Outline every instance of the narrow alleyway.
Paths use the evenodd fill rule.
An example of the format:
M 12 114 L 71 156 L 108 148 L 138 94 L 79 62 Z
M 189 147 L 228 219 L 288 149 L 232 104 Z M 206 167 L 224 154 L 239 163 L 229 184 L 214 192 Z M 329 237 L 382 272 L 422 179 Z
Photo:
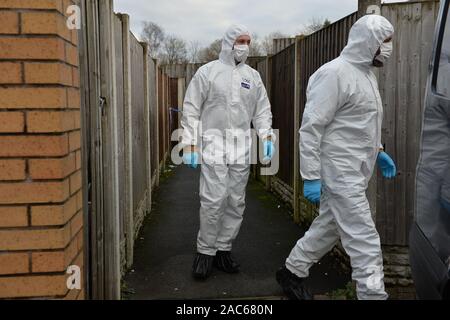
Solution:
M 184 166 L 171 167 L 171 172 L 163 178 L 159 189 L 154 196 L 153 212 L 146 220 L 136 243 L 134 264 L 129 273 L 125 276 L 123 286 L 125 299 L 221 299 L 244 298 L 281 298 L 283 295 L 275 279 L 275 271 L 281 266 L 295 243 L 304 231 L 293 223 L 287 211 L 274 196 L 264 190 L 258 182 L 250 181 L 247 190 L 247 206 L 244 222 L 233 249 L 234 255 L 241 265 L 241 273 L 231 276 L 214 269 L 212 276 L 205 282 L 194 281 L 191 276 L 191 267 L 194 255 L 196 238 L 199 225 L 198 211 L 199 207 L 198 184 L 199 170 L 191 170 Z M 322 295 L 345 287 L 351 276 L 342 270 L 334 257 L 330 255 L 313 268 L 308 283 L 313 293 Z

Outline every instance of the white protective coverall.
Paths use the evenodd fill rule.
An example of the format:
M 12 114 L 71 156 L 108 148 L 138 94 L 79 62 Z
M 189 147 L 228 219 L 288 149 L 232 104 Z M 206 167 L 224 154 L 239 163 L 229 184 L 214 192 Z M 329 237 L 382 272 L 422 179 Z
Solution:
M 263 139 L 271 136 L 274 141 L 270 103 L 261 78 L 258 72 L 242 62 L 236 65 L 232 49 L 237 38 L 242 35 L 249 35 L 247 28 L 238 24 L 229 28 L 223 39 L 220 58 L 201 67 L 194 76 L 188 87 L 183 107 L 183 116 L 181 122 L 183 130 L 182 145 L 198 145 L 197 137 L 200 136 L 202 155 L 200 186 L 200 230 L 198 236 L 197 247 L 198 253 L 215 256 L 217 250 L 230 251 L 242 223 L 245 206 L 245 191 L 249 175 L 250 164 L 251 136 L 250 131 L 252 122 L 259 136 Z M 240 143 L 243 138 L 247 139 L 245 144 L 233 144 L 235 136 Z
M 338 58 L 324 65 L 310 78 L 307 90 L 307 102 L 300 131 L 300 165 L 301 175 L 304 180 L 322 180 L 322 191 L 319 217 L 314 220 L 308 232 L 297 243 L 286 262 L 286 267 L 297 276 L 303 278 L 308 276 L 310 267 L 317 262 L 341 240 L 343 247 L 351 259 L 352 277 L 357 283 L 357 295 L 359 299 L 387 299 L 383 279 L 383 262 L 380 241 L 365 193 L 376 163 L 381 143 L 381 133 L 383 114 L 383 108 L 376 77 L 373 71 L 373 60 L 381 44 L 395 33 L 393 27 L 385 17 L 369 15 L 359 19 L 351 29 L 348 44 Z

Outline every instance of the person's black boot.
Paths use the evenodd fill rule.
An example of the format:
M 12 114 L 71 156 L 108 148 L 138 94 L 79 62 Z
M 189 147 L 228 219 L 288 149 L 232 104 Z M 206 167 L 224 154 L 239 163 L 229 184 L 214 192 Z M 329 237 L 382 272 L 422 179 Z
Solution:
M 211 273 L 214 259 L 214 256 L 205 255 L 203 254 L 197 253 L 197 254 L 194 260 L 192 273 L 194 278 L 200 280 L 204 280 L 208 278 Z
M 304 279 L 300 278 L 291 272 L 285 267 L 276 272 L 276 279 L 282 288 L 287 297 L 291 300 L 313 300 L 313 296 L 304 285 Z
M 228 273 L 238 273 L 240 265 L 233 259 L 230 252 L 228 251 L 217 251 L 216 256 L 214 260 L 214 266 L 220 270 L 225 272 Z

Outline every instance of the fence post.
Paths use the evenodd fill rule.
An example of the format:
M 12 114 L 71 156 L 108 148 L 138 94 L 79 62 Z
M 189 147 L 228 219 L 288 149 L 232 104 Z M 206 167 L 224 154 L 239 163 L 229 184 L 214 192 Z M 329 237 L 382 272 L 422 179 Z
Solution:
M 104 156 L 102 162 L 103 178 L 104 176 L 102 192 L 104 200 L 103 214 L 104 220 L 103 225 L 105 262 L 104 260 L 105 280 L 104 278 L 105 294 L 104 299 L 120 299 L 120 219 L 118 189 L 117 126 L 117 111 L 115 85 L 115 71 L 114 46 L 113 25 L 112 21 L 113 15 L 113 0 L 99 1 L 99 5 L 100 25 L 99 29 L 100 37 L 104 41 L 100 41 L 100 81 L 101 95 L 104 99 L 104 113 L 102 117 L 102 151 Z
M 165 131 L 164 129 L 165 134 L 164 145 L 165 143 L 164 163 L 163 168 L 164 172 L 165 172 L 167 168 L 166 164 L 167 160 L 167 156 L 170 148 L 170 132 L 169 115 L 170 83 L 168 75 L 164 75 L 164 89 L 165 87 L 164 95 L 165 101 L 164 106 L 164 110 L 165 122 L 164 120 Z
M 296 37 L 295 42 L 295 71 L 294 82 L 295 80 L 294 89 L 294 133 L 294 142 L 293 151 L 294 153 L 293 157 L 294 161 L 293 171 L 293 197 L 294 219 L 294 223 L 300 223 L 300 196 L 299 155 L 299 140 L 300 118 L 300 81 L 301 77 L 300 72 L 300 41 L 298 37 Z
M 91 288 L 90 297 L 94 299 L 101 299 L 104 295 L 104 271 L 103 238 L 99 235 L 103 235 L 103 208 L 101 165 L 102 161 L 101 144 L 97 142 L 101 140 L 100 128 L 101 118 L 101 113 L 98 107 L 98 103 L 100 95 L 100 86 L 99 77 L 94 77 L 91 75 L 100 73 L 100 63 L 98 58 L 99 52 L 99 44 L 98 39 L 99 35 L 98 24 L 99 26 L 98 0 L 86 0 L 86 32 L 85 37 L 89 74 L 87 86 L 89 113 L 87 116 L 87 125 L 89 126 L 90 146 L 90 153 L 87 160 L 91 162 L 91 175 L 90 182 L 92 186 L 89 226 L 89 237 L 87 242 L 90 248 L 90 257 L 89 261 Z M 90 32 L 93 36 L 88 36 Z
M 146 143 L 147 153 L 146 151 L 147 169 L 147 209 L 151 211 L 151 204 L 152 182 L 152 178 L 151 161 L 152 157 L 151 142 L 150 104 L 149 89 L 149 44 L 141 41 L 144 51 L 143 59 L 144 73 L 144 121 L 147 139 Z
M 381 15 L 381 0 L 358 0 L 358 17 L 361 17 L 367 14 L 377 14 Z M 376 169 L 369 183 L 368 188 L 366 193 L 368 201 L 370 206 L 373 219 L 376 221 L 377 199 L 377 175 Z M 378 73 L 377 76 L 378 78 Z
M 177 107 L 179 111 L 180 109 L 181 111 L 185 93 L 185 77 L 180 77 L 182 78 L 178 78 L 178 105 Z M 181 113 L 178 113 L 178 128 L 181 128 Z
M 155 121 L 155 138 L 156 144 L 155 142 L 156 150 L 153 151 L 156 153 L 156 177 L 155 186 L 159 188 L 160 180 L 160 152 L 159 133 L 160 135 L 159 119 L 160 115 L 159 114 L 160 101 L 161 97 L 161 93 L 159 89 L 160 85 L 159 83 L 160 81 L 159 73 L 160 66 L 158 61 L 154 59 L 155 63 L 155 73 L 156 81 L 155 79 L 156 92 Z
M 162 68 L 161 69 L 161 110 L 159 110 L 163 113 L 161 114 L 162 122 L 162 129 L 161 133 L 162 137 L 162 142 L 160 147 L 162 148 L 162 157 L 160 165 L 160 170 L 165 173 L 165 163 L 166 141 L 166 82 L 165 75 Z
M 81 113 L 82 143 L 81 159 L 82 165 L 82 180 L 83 216 L 84 226 L 83 231 L 84 253 L 83 257 L 84 261 L 84 278 L 83 285 L 85 289 L 85 298 L 88 299 L 92 298 L 91 289 L 96 284 L 92 284 L 90 280 L 92 277 L 91 259 L 92 249 L 90 240 L 90 227 L 92 226 L 90 214 L 91 212 L 89 202 L 89 175 L 88 171 L 90 159 L 89 151 L 90 147 L 91 139 L 90 121 L 91 117 L 90 103 L 89 68 L 89 54 L 87 37 L 88 23 L 88 14 L 86 1 L 80 1 L 82 16 L 82 27 L 78 34 L 79 39 L 80 61 L 80 75 Z
M 134 237 L 134 214 L 133 191 L 133 161 L 132 142 L 133 138 L 132 127 L 132 115 L 131 84 L 132 80 L 131 73 L 131 58 L 130 35 L 130 20 L 129 15 L 124 14 L 121 16 L 122 22 L 123 59 L 124 63 L 123 67 L 124 77 L 124 114 L 125 142 L 125 171 L 126 175 L 125 179 L 126 199 L 125 227 L 126 233 L 126 254 L 127 268 L 131 267 L 133 263 Z

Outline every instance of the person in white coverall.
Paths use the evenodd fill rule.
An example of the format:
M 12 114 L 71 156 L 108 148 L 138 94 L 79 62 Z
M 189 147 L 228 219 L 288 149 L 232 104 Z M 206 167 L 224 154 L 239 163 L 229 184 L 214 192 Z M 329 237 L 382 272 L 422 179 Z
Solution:
M 205 279 L 211 274 L 212 265 L 228 273 L 235 273 L 239 271 L 239 265 L 231 256 L 232 243 L 239 231 L 242 222 L 245 205 L 245 191 L 250 172 L 251 122 L 264 143 L 264 154 L 266 161 L 271 159 L 275 150 L 274 147 L 275 137 L 272 130 L 272 117 L 270 105 L 266 91 L 259 73 L 244 63 L 249 55 L 250 34 L 245 26 L 236 25 L 229 28 L 222 41 L 222 49 L 219 59 L 202 66 L 194 76 L 188 87 L 183 107 L 183 114 L 181 125 L 183 129 L 182 143 L 184 147 L 183 162 L 193 168 L 197 167 L 201 157 L 200 196 L 201 205 L 200 212 L 200 228 L 197 241 L 197 253 L 193 266 L 193 276 L 198 279 Z
M 357 299 L 387 299 L 383 279 L 383 261 L 379 236 L 375 227 L 366 195 L 366 191 L 377 161 L 385 178 L 393 178 L 396 174 L 396 168 L 392 159 L 382 150 L 381 143 L 383 108 L 376 77 L 374 73 L 374 67 L 382 67 L 391 54 L 394 29 L 390 22 L 382 16 L 374 15 L 367 15 L 358 20 L 351 29 L 347 45 L 338 58 L 324 65 L 310 78 L 307 90 L 307 102 L 300 131 L 300 165 L 301 175 L 304 181 L 304 195 L 311 202 L 320 204 L 320 212 L 303 238 L 298 241 L 286 261 L 285 266 L 277 272 L 276 277 L 287 296 L 292 299 L 312 299 L 303 281 L 309 274 L 309 269 L 337 244 L 339 238 L 346 252 L 351 257 L 352 277 L 357 283 Z

